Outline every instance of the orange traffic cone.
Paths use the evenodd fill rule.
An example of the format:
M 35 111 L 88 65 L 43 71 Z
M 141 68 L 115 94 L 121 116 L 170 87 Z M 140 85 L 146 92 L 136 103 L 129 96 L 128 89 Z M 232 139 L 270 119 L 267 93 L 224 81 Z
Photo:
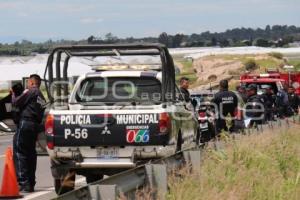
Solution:
M 11 147 L 8 147 L 5 154 L 6 158 L 5 159 L 4 171 L 2 181 L 2 185 L 0 193 L 0 199 L 12 199 L 19 198 L 23 197 L 19 194 L 19 189 L 17 181 L 15 169 L 13 160 L 12 151 Z

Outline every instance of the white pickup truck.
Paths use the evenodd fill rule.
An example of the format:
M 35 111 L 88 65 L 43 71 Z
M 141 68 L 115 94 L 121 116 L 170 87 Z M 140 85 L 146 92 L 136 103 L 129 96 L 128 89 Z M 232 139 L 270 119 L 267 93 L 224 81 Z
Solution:
M 76 173 L 86 176 L 88 182 L 96 181 L 106 175 L 110 175 L 134 167 L 139 163 L 173 154 L 178 151 L 195 146 L 199 141 L 199 135 L 197 135 L 198 125 L 193 109 L 184 101 L 175 83 L 175 77 L 173 61 L 166 48 L 159 44 L 146 44 L 144 45 L 131 45 L 79 46 L 59 47 L 53 50 L 49 57 L 46 74 L 48 75 L 48 93 L 53 105 L 47 116 L 45 124 L 45 133 L 47 137 L 47 150 L 51 158 L 51 167 L 57 193 L 63 193 L 73 189 L 74 185 L 66 184 L 67 179 L 73 181 Z M 67 81 L 67 69 L 69 59 L 73 56 L 95 57 L 112 56 L 116 55 L 122 59 L 122 55 L 131 56 L 156 56 L 162 62 L 153 70 L 153 65 L 147 63 L 142 65 L 129 63 L 125 65 L 123 60 L 121 65 L 111 64 L 103 70 L 103 65 L 86 74 L 80 76 L 69 94 L 69 88 L 63 83 Z M 63 70 L 59 69 L 61 60 L 53 62 L 54 59 L 61 59 L 65 53 Z M 56 84 L 56 97 L 52 95 L 50 89 L 51 84 Z M 53 63 L 56 63 L 56 72 L 65 72 L 63 74 L 57 73 L 55 78 L 53 74 Z

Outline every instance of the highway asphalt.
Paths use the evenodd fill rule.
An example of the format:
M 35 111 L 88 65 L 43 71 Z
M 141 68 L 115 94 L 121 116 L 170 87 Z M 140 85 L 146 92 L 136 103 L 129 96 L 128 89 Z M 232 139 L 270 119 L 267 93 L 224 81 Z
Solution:
M 34 199 L 39 200 L 47 200 L 57 196 L 56 195 L 54 191 L 54 189 L 53 180 L 50 169 L 50 164 L 49 157 L 45 155 L 41 156 L 38 156 L 37 168 L 36 175 L 36 181 L 35 192 L 27 194 L 23 193 L 20 193 L 25 196 L 21 199 L 32 200 Z M 9 135 L 0 135 L 0 184 L 2 184 L 3 169 L 4 165 L 5 157 L 5 151 L 9 146 L 12 147 L 12 145 L 13 135 L 11 134 Z M 86 180 L 82 177 L 77 177 L 76 180 L 76 187 L 79 187 L 84 185 Z

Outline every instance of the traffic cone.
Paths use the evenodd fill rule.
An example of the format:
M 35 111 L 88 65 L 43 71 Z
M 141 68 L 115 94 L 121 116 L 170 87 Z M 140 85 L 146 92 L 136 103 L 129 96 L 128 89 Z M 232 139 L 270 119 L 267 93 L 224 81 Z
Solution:
M 8 147 L 5 154 L 5 160 L 4 171 L 2 181 L 2 185 L 0 193 L 0 199 L 11 199 L 22 198 L 22 195 L 19 194 L 19 188 L 18 186 L 16 174 L 13 160 L 12 151 L 11 147 Z

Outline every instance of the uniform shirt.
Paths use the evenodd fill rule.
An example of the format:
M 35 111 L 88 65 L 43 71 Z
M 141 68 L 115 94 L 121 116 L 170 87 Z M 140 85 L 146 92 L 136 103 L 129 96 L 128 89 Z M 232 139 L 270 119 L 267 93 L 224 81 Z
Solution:
M 223 90 L 225 91 L 220 91 L 216 93 L 212 102 L 216 104 L 219 112 L 223 111 L 222 112 L 223 116 L 227 116 L 229 113 L 233 116 L 238 104 L 238 99 L 235 93 L 227 90 Z M 219 114 L 221 114 L 220 112 Z
M 265 103 L 266 108 L 271 109 L 275 103 L 275 96 L 272 94 L 266 94 L 268 93 L 264 94 L 263 93 L 262 97 L 264 101 L 264 105 Z
M 30 120 L 37 123 L 41 123 L 42 121 L 46 102 L 44 97 L 38 87 L 32 87 L 34 88 L 24 90 L 24 91 L 21 95 L 17 97 L 13 94 L 12 98 L 12 102 L 16 107 L 20 109 L 20 119 Z
M 190 94 L 188 90 L 184 88 L 181 87 L 180 90 L 183 95 L 183 97 L 186 102 L 190 102 L 191 101 L 190 96 Z
M 286 91 L 282 90 L 281 90 L 277 92 L 276 99 L 276 105 L 280 107 L 287 106 L 288 106 L 289 102 L 288 95 Z
M 289 104 L 293 109 L 296 113 L 298 110 L 298 109 L 300 102 L 298 95 L 294 94 L 288 94 Z

